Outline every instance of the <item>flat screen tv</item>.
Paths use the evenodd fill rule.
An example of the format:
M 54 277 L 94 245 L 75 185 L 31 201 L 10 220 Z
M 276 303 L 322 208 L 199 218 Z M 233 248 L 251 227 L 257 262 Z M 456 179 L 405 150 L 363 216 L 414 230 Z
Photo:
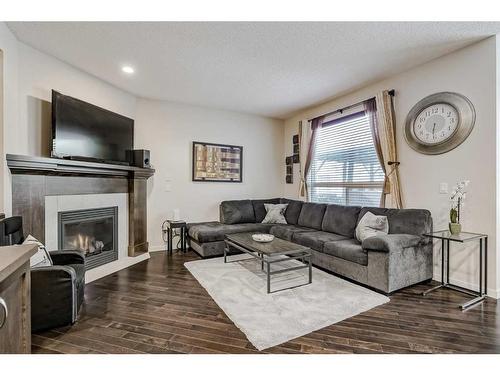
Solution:
M 107 162 L 127 163 L 126 150 L 133 150 L 134 120 L 91 104 L 69 96 L 64 95 L 52 89 L 52 156 L 59 158 L 88 159 Z

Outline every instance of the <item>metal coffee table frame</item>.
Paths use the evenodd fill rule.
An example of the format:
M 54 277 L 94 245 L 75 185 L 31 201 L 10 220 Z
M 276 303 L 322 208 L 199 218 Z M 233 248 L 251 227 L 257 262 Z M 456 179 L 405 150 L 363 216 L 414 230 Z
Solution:
M 229 251 L 229 247 L 233 247 L 245 253 L 250 255 L 261 262 L 261 269 L 267 274 L 267 294 L 289 289 L 291 289 L 310 284 L 312 283 L 312 268 L 311 251 L 310 249 L 304 250 L 293 250 L 276 253 L 270 255 L 251 249 L 245 247 L 230 240 L 231 239 L 225 238 L 224 257 L 224 263 L 228 263 L 227 258 Z M 308 268 L 308 281 L 309 282 L 289 287 L 271 291 L 271 276 L 282 273 L 298 270 Z M 271 269 L 271 265 L 285 261 L 289 261 L 292 260 L 300 260 L 304 265 L 297 266 L 273 271 Z M 280 257 L 272 259 L 279 255 L 286 255 L 286 257 Z

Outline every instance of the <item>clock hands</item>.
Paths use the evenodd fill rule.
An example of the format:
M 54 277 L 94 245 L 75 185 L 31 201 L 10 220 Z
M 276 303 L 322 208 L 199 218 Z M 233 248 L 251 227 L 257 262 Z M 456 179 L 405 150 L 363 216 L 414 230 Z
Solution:
M 433 125 L 432 134 L 434 140 L 435 137 L 435 131 L 436 123 L 434 123 Z

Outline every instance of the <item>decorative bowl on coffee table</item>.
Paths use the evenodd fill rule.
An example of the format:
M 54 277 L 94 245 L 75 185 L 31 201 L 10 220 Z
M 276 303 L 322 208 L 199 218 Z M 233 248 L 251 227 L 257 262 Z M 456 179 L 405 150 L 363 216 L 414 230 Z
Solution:
M 261 242 L 263 243 L 270 242 L 274 240 L 274 235 L 261 233 L 257 233 L 259 234 L 254 234 L 252 235 L 252 239 L 257 242 Z

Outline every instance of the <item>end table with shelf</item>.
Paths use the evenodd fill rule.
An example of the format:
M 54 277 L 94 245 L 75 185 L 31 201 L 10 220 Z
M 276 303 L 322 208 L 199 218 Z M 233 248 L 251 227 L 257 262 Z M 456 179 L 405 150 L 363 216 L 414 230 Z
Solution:
M 165 223 L 163 231 L 167 236 L 167 252 L 172 254 L 173 248 L 173 242 L 175 238 L 179 237 L 179 240 L 177 244 L 176 249 L 182 251 L 184 254 L 187 250 L 186 244 L 187 240 L 187 225 L 185 221 L 181 221 L 167 220 Z
M 452 234 L 447 230 L 440 231 L 424 234 L 424 236 L 434 239 L 441 240 L 441 284 L 427 290 L 422 293 L 424 296 L 433 291 L 443 288 L 449 288 L 467 294 L 476 297 L 460 305 L 460 309 L 464 310 L 483 302 L 486 298 L 487 288 L 487 262 L 488 240 L 488 235 L 479 233 L 463 232 L 456 234 Z M 472 241 L 479 241 L 479 291 L 470 290 L 450 283 L 450 242 L 464 243 Z

